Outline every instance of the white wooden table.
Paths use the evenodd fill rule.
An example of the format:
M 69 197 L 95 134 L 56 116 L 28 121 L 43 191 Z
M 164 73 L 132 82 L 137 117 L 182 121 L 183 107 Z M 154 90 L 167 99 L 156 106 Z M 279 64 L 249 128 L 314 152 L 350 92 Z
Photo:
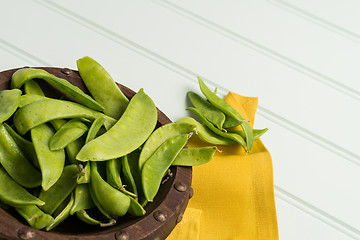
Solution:
M 359 107 L 360 103 L 360 2 L 353 0 L 227 0 L 220 1 L 204 0 L 172 0 L 134 1 L 116 0 L 90 1 L 0 0 L 0 70 L 26 66 L 50 66 L 76 68 L 75 60 L 87 55 L 99 61 L 117 81 L 137 91 L 142 88 L 152 97 L 157 105 L 174 121 L 186 115 L 186 91 L 199 91 L 196 76 L 202 76 L 211 87 L 219 86 L 219 93 L 223 96 L 230 90 L 242 95 L 259 97 L 259 107 L 254 127 L 270 129 L 262 138 L 273 157 L 276 202 L 280 239 L 302 240 L 315 239 L 340 240 L 360 239 L 360 149 L 359 145 L 360 121 Z

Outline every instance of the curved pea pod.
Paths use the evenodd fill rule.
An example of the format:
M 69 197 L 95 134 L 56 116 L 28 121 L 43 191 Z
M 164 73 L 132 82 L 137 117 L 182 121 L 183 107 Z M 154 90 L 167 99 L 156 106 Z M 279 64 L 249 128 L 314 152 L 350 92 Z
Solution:
M 31 129 L 31 136 L 37 156 L 39 164 L 41 171 L 42 179 L 41 184 L 42 188 L 46 191 L 52 186 L 54 185 L 61 175 L 65 164 L 65 153 L 63 149 L 59 150 L 53 151 L 49 148 L 49 143 L 54 134 L 54 130 L 46 124 L 41 124 Z
M 3 124 L 4 126 L 15 142 L 26 157 L 31 160 L 31 161 L 36 168 L 40 168 L 38 162 L 35 150 L 32 142 L 26 139 L 21 136 L 11 127 L 8 124 L 4 123 Z
M 70 215 L 70 211 L 72 206 L 74 202 L 74 199 L 73 194 L 70 194 L 70 199 L 66 205 L 63 209 L 60 209 L 60 211 L 56 216 L 54 220 L 51 224 L 46 227 L 46 231 L 50 231 L 51 230 L 67 219 Z
M 106 119 L 105 126 L 110 127 L 114 124 L 116 120 L 99 112 L 86 107 L 74 102 L 67 101 L 54 99 L 47 99 L 45 100 L 37 101 L 27 105 L 19 109 L 14 115 L 14 124 L 19 133 L 23 135 L 32 128 L 43 123 L 56 119 L 67 118 L 82 118 L 95 119 L 103 115 Z
M 105 133 L 84 145 L 84 146 L 77 155 L 77 160 L 84 161 L 101 161 L 118 158 L 132 152 L 143 144 L 155 128 L 157 121 L 157 110 L 155 105 L 151 98 L 140 89 L 140 91 L 134 95 L 130 101 L 128 106 L 123 114 L 113 127 L 112 127 Z
M 25 106 L 38 101 L 44 100 L 48 100 L 52 99 L 44 96 L 32 94 L 25 94 L 20 97 L 19 108 L 25 107 Z
M 130 203 L 129 210 L 128 209 L 129 214 L 133 215 L 134 216 L 144 216 L 146 213 L 146 211 L 139 202 L 134 199 L 135 198 L 129 197 L 131 201 Z
M 162 126 L 156 129 L 150 136 L 148 140 L 147 140 L 142 148 L 139 159 L 139 170 L 141 171 L 142 168 L 144 164 L 151 155 L 155 152 L 158 147 L 168 139 L 173 136 L 180 134 L 188 133 L 194 131 L 196 126 L 192 123 L 178 122 L 174 122 L 176 123 L 170 123 Z
M 88 95 L 84 93 L 81 89 L 73 85 L 64 79 L 59 78 L 41 69 L 27 68 L 23 68 L 16 71 L 12 76 L 11 84 L 11 88 L 19 88 L 27 81 L 35 79 L 43 79 L 48 83 L 76 101 L 90 108 L 98 111 L 102 111 L 104 109 L 101 105 Z
M 49 145 L 49 146 L 52 151 L 57 150 L 63 149 L 64 148 L 70 143 L 81 137 L 88 129 L 88 127 L 82 122 L 78 119 L 71 119 L 66 123 L 57 130 L 50 140 Z
M 116 224 L 116 220 L 114 219 L 109 219 L 108 221 L 104 221 L 98 220 L 92 217 L 88 214 L 86 210 L 80 210 L 76 212 L 76 216 L 81 220 L 86 223 L 90 225 L 98 225 L 101 227 L 107 227 L 112 226 Z
M 12 116 L 18 107 L 18 106 L 20 102 L 21 90 L 17 89 L 13 89 L 11 90 L 4 90 L 0 91 L 0 123 L 4 122 Z
M 212 104 L 223 112 L 225 113 L 225 115 L 229 116 L 239 121 L 241 126 L 244 131 L 246 138 L 245 136 L 246 141 L 244 145 L 243 144 L 244 149 L 248 152 L 250 151 L 254 142 L 253 136 L 253 132 L 251 127 L 247 120 L 246 120 L 230 105 L 211 91 L 210 90 L 201 79 L 202 78 L 198 77 L 199 85 L 202 92 L 205 96 Z
M 65 151 L 68 159 L 71 164 L 79 164 L 80 162 L 76 160 L 76 156 L 77 154 L 85 143 L 85 141 L 83 137 L 81 137 L 71 142 L 65 147 Z M 50 122 L 53 127 L 57 132 L 67 121 L 63 119 L 57 119 L 50 121 Z
M 126 186 L 127 186 L 126 189 L 134 194 L 136 197 L 138 193 L 136 184 L 130 168 L 128 156 L 124 156 L 121 158 L 122 170 L 123 181 Z
M 101 116 L 101 117 L 95 119 L 89 129 L 85 142 L 86 143 L 94 139 L 105 122 L 106 119 L 105 118 Z
M 70 213 L 72 215 L 76 212 L 80 210 L 84 210 L 93 208 L 95 205 L 91 197 L 88 184 L 79 184 L 81 185 L 77 185 L 74 191 L 74 202 L 71 208 Z
M 28 160 L 24 155 L 14 140 L 11 136 L 6 129 L 3 124 L 0 123 L 0 161 L 1 165 L 5 168 L 7 172 L 16 182 L 25 187 L 31 188 L 36 187 L 40 185 L 42 180 L 41 178 L 41 174 Z
M 228 138 L 240 144 L 246 149 L 246 144 L 244 139 L 239 135 L 235 133 L 225 132 L 222 131 L 218 129 L 204 117 L 197 109 L 193 108 L 188 108 L 186 109 L 196 114 L 208 128 L 212 130 L 214 133 L 223 137 Z
M 192 166 L 201 165 L 206 163 L 210 161 L 213 157 L 215 153 L 217 148 L 213 146 L 208 146 L 210 147 L 192 148 L 186 148 L 182 149 L 175 159 L 172 164 L 174 166 Z
M 125 110 L 129 102 L 127 98 L 122 92 L 110 75 L 100 64 L 93 59 L 87 56 L 77 60 L 77 67 L 80 75 L 87 88 L 96 101 L 98 101 L 104 108 L 104 112 L 105 114 L 114 118 L 118 120 Z
M 77 184 L 77 177 L 80 172 L 77 165 L 68 165 L 64 167 L 64 168 L 60 177 L 56 183 L 50 188 L 46 191 L 42 190 L 39 195 L 39 199 L 40 199 L 46 203 L 39 208 L 46 213 L 53 214 L 54 212 L 59 206 L 71 193 L 75 188 Z
M 94 202 L 98 207 L 112 217 L 116 217 L 125 215 L 129 209 L 130 203 L 130 198 L 126 195 L 120 191 L 114 188 L 109 184 L 103 180 L 98 171 L 97 164 L 96 162 L 91 162 L 91 179 L 90 183 L 91 195 L 96 199 Z
M 124 185 L 121 178 L 122 166 L 122 158 L 117 158 L 119 159 L 114 159 L 106 161 L 106 172 L 107 182 L 112 186 L 116 188 L 126 194 L 130 196 L 136 197 L 138 196 L 134 193 L 127 190 Z
M 160 187 L 161 181 L 163 177 L 174 160 L 181 150 L 185 145 L 188 139 L 188 134 L 181 134 L 172 137 L 168 139 L 163 143 L 160 146 L 151 156 L 145 163 L 142 169 L 141 173 L 143 190 L 146 198 L 149 202 L 152 202 Z
M 44 201 L 43 201 L 29 193 L 26 189 L 13 180 L 1 165 L 0 166 L 0 200 L 6 204 L 14 207 L 26 205 L 35 205 L 39 206 L 44 205 Z
M 228 138 L 226 138 L 215 133 L 207 127 L 203 125 L 197 121 L 193 118 L 189 117 L 186 117 L 182 118 L 175 122 L 183 122 L 187 123 L 192 124 L 197 127 L 195 132 L 199 137 L 202 141 L 216 145 L 226 145 L 237 144 L 237 142 Z
M 15 210 L 27 221 L 30 226 L 36 229 L 41 229 L 45 228 L 53 223 L 54 219 L 51 215 L 47 214 L 42 211 L 35 205 L 27 205 L 23 206 L 15 207 Z
M 201 96 L 194 92 L 189 91 L 187 94 L 190 100 L 194 107 L 200 111 L 204 116 L 209 121 L 215 126 L 219 129 L 221 130 L 225 121 L 225 114 L 221 111 L 215 107 L 209 102 L 202 98 Z
M 24 90 L 25 94 L 30 94 L 42 96 L 45 96 L 41 88 L 35 80 L 29 80 L 24 83 Z
M 254 141 L 261 137 L 262 135 L 268 131 L 268 128 L 264 128 L 266 129 L 253 129 Z M 234 130 L 236 131 L 231 131 L 229 132 L 233 132 L 238 134 L 244 138 L 245 138 L 245 134 L 244 131 L 240 130 Z

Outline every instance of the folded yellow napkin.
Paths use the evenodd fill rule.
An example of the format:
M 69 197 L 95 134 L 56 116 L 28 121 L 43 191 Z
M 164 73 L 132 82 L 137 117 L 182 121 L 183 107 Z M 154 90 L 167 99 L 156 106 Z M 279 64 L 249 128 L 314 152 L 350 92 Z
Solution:
M 250 153 L 246 154 L 242 147 L 237 145 L 223 146 L 218 146 L 219 150 L 208 164 L 193 167 L 193 179 L 192 186 L 194 190 L 194 195 L 190 200 L 182 220 L 168 237 L 167 240 L 181 240 L 185 239 L 198 240 L 274 240 L 278 239 L 278 230 L 274 196 L 273 173 L 271 156 L 260 139 L 256 140 Z M 224 99 L 231 105 L 253 126 L 258 98 L 246 97 L 230 92 Z M 188 142 L 188 147 L 199 147 L 208 145 L 194 135 Z

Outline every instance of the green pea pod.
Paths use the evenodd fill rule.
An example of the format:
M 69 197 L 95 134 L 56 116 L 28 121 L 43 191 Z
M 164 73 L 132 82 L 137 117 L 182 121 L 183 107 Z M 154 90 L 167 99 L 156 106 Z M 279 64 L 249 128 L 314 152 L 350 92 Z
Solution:
M 27 68 L 23 68 L 16 71 L 12 76 L 11 84 L 11 88 L 19 88 L 27 81 L 35 79 L 43 79 L 48 83 L 76 101 L 90 108 L 98 111 L 102 111 L 104 109 L 101 105 L 88 95 L 84 93 L 81 89 L 73 85 L 64 79 L 59 78 L 41 69 Z
M 70 215 L 70 210 L 74 202 L 74 199 L 73 194 L 69 194 L 71 195 L 69 202 L 68 200 L 68 203 L 55 218 L 53 222 L 49 225 L 46 227 L 46 231 L 49 231 L 53 229 L 68 218 Z
M 70 213 L 72 215 L 76 212 L 80 210 L 84 210 L 93 208 L 95 206 L 90 193 L 88 184 L 79 184 L 81 185 L 77 185 L 74 191 L 74 203 L 71 208 Z
M 32 142 L 26 139 L 21 136 L 11 127 L 8 124 L 4 123 L 3 124 L 4 126 L 15 142 L 23 153 L 33 164 L 36 168 L 40 168 L 38 162 L 35 150 Z
M 88 214 L 85 210 L 80 210 L 76 212 L 76 216 L 81 220 L 86 223 L 92 225 L 98 225 L 101 227 L 107 227 L 112 226 L 116 224 L 116 220 L 114 219 L 110 219 L 106 222 L 107 221 L 103 221 L 95 219 Z
M 226 138 L 228 138 L 240 144 L 245 148 L 246 146 L 245 140 L 239 135 L 235 133 L 232 133 L 224 132 L 218 129 L 204 117 L 197 109 L 193 108 L 188 108 L 186 109 L 196 114 L 202 121 L 206 126 L 216 134 Z
M 53 214 L 53 213 L 59 206 L 71 193 L 75 188 L 77 184 L 76 180 L 79 173 L 79 169 L 77 165 L 68 165 L 64 167 L 64 168 L 60 177 L 56 183 L 46 191 L 42 190 L 39 195 L 39 199 L 45 202 L 45 203 L 40 209 L 49 214 Z
M 187 123 L 192 124 L 197 127 L 195 132 L 199 137 L 202 141 L 216 145 L 228 145 L 237 144 L 237 142 L 214 133 L 214 132 L 207 127 L 203 125 L 197 121 L 193 118 L 189 117 L 185 117 L 175 122 L 183 122 Z
M 244 131 L 246 138 L 246 140 L 245 144 L 242 144 L 245 150 L 248 152 L 251 150 L 254 140 L 253 137 L 253 133 L 252 129 L 247 120 L 246 120 L 230 105 L 211 91 L 210 90 L 201 79 L 202 78 L 198 77 L 199 85 L 202 92 L 205 96 L 212 104 L 223 112 L 227 115 L 241 122 L 241 126 Z
M 57 150 L 63 149 L 64 148 L 70 143 L 81 137 L 88 129 L 88 127 L 82 122 L 78 119 L 71 119 L 66 123 L 57 130 L 50 140 L 49 145 L 49 146 L 52 151 Z
M 190 100 L 194 107 L 200 111 L 207 119 L 209 121 L 217 127 L 218 129 L 222 130 L 224 122 L 225 122 L 225 114 L 221 111 L 215 107 L 209 102 L 204 99 L 199 95 L 194 92 L 189 91 L 187 94 Z
M 12 179 L 3 167 L 0 164 L 0 200 L 6 204 L 14 207 L 26 205 L 38 205 L 36 206 L 44 205 L 44 201 L 43 201 L 29 193 L 28 191 Z
M 130 204 L 130 198 L 126 195 L 120 191 L 113 187 L 105 181 L 103 180 L 98 171 L 97 162 L 91 162 L 91 179 L 90 183 L 91 195 L 95 197 L 96 200 L 94 202 L 98 207 L 109 215 L 115 217 L 122 216 L 126 214 L 129 208 Z
M 166 172 L 181 150 L 185 145 L 188 139 L 188 134 L 181 134 L 175 136 L 168 139 L 163 143 L 160 146 L 151 156 L 145 163 L 142 169 L 141 173 L 143 190 L 146 198 L 149 202 L 152 202 L 160 187 L 162 179 Z
M 126 194 L 130 196 L 137 197 L 137 195 L 132 192 L 128 191 L 124 186 L 122 182 L 121 175 L 122 162 L 122 158 L 117 158 L 119 159 L 114 159 L 106 161 L 106 172 L 107 182 L 112 186 L 116 188 Z
M 20 102 L 21 90 L 17 89 L 14 89 L 10 90 L 4 90 L 0 91 L 0 123 L 4 122 L 12 116 L 18 107 Z
M 242 122 L 232 117 L 226 116 L 225 123 L 224 121 L 223 128 L 226 129 L 230 129 L 240 125 L 241 123 Z
M 96 101 L 98 101 L 104 108 L 104 113 L 118 120 L 125 110 L 129 102 L 127 98 L 122 92 L 110 75 L 100 64 L 91 58 L 87 56 L 77 60 L 77 67 L 80 75 L 87 88 Z
M 35 205 L 27 205 L 23 206 L 15 207 L 16 211 L 27 221 L 30 226 L 36 229 L 41 229 L 45 228 L 53 223 L 54 219 L 51 215 L 47 214 L 42 211 Z
M 0 161 L 1 165 L 5 168 L 7 172 L 16 182 L 25 187 L 31 188 L 39 186 L 41 183 L 41 174 L 28 160 L 24 155 L 12 137 L 8 132 L 4 126 L 4 125 L 0 123 Z
M 128 209 L 129 214 L 133 215 L 134 216 L 144 216 L 146 213 L 146 211 L 139 202 L 134 199 L 135 198 L 129 197 L 131 201 L 130 203 L 129 210 Z
M 45 96 L 41 88 L 36 81 L 32 80 L 29 80 L 24 83 L 24 90 L 25 94 L 30 94 L 42 96 Z
M 25 107 L 25 106 L 38 101 L 45 100 L 50 100 L 52 99 L 44 96 L 32 94 L 23 94 L 20 99 L 19 108 Z
M 191 132 L 195 130 L 195 126 L 191 123 L 185 123 L 183 122 L 181 123 L 177 122 L 179 123 L 170 123 L 162 126 L 156 129 L 150 136 L 142 148 L 139 159 L 139 170 L 141 171 L 142 168 L 144 164 L 147 160 L 156 150 L 161 144 L 171 137 L 180 134 L 187 133 Z
M 94 110 L 83 106 L 77 103 L 68 101 L 53 99 L 45 99 L 47 100 L 37 101 L 27 105 L 19 109 L 14 115 L 14 124 L 19 133 L 23 135 L 32 128 L 43 123 L 56 119 L 65 118 L 84 118 L 95 119 L 101 116 L 106 117 L 105 126 L 110 127 L 115 123 L 114 119 Z
M 85 142 L 86 143 L 94 139 L 98 133 L 100 129 L 103 125 L 106 119 L 103 117 L 99 117 L 94 120 L 90 128 L 89 129 Z
M 135 181 L 132 175 L 131 169 L 130 168 L 129 161 L 127 156 L 122 156 L 121 159 L 122 169 L 123 183 L 127 186 L 126 189 L 134 194 L 136 197 L 138 193 Z
M 101 161 L 118 158 L 132 152 L 143 144 L 155 128 L 157 121 L 157 110 L 155 105 L 151 98 L 144 93 L 142 89 L 132 97 L 127 108 L 121 117 L 116 123 L 115 125 L 102 135 L 87 143 L 84 146 L 77 155 L 77 160 L 84 161 Z
M 79 164 L 80 162 L 76 160 L 76 156 L 82 147 L 85 143 L 85 140 L 81 137 L 71 142 L 65 147 L 65 151 L 70 164 Z M 57 119 L 50 121 L 50 122 L 56 131 L 58 131 L 67 121 L 63 119 Z
M 264 128 L 266 129 L 253 129 L 254 141 L 261 137 L 264 133 L 268 131 L 268 128 Z M 234 130 L 236 131 L 231 131 L 229 132 L 233 132 L 238 134 L 244 138 L 245 136 L 245 135 L 244 131 L 240 130 Z
M 31 129 L 31 136 L 37 156 L 39 164 L 41 170 L 42 178 L 41 186 L 46 192 L 50 187 L 54 185 L 61 175 L 65 164 L 65 153 L 63 149 L 59 150 L 53 151 L 49 148 L 49 143 L 54 134 L 54 130 L 46 124 L 41 124 Z
M 210 161 L 213 157 L 215 153 L 217 148 L 212 146 L 208 147 L 194 148 L 186 148 L 182 149 L 175 159 L 172 164 L 174 166 L 192 166 L 201 165 L 206 163 Z

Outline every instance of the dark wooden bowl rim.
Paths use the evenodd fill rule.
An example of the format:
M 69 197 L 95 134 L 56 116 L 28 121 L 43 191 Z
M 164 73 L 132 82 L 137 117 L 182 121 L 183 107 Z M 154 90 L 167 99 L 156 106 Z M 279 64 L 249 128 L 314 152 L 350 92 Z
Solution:
M 189 200 L 191 196 L 191 191 L 192 167 L 171 167 L 172 176 L 162 184 L 158 194 L 152 203 L 150 203 L 144 208 L 147 212 L 145 216 L 139 217 L 126 216 L 118 220 L 116 225 L 105 228 L 87 225 L 79 221 L 73 216 L 53 230 L 48 232 L 31 228 L 27 224 L 21 217 L 10 211 L 6 211 L 0 208 L 0 237 L 8 239 L 13 239 L 66 240 L 99 240 L 112 239 L 117 240 L 158 239 L 165 239 L 181 219 Z M 77 71 L 66 68 L 40 67 L 36 67 L 44 70 L 56 76 L 67 80 L 87 93 L 88 92 Z M 10 89 L 10 82 L 12 74 L 20 68 L 0 72 L 0 90 Z M 163 112 L 161 112 L 158 108 L 158 122 L 157 127 L 172 122 Z M 60 92 L 40 80 L 39 85 L 46 85 L 46 94 L 50 96 L 61 96 Z M 120 84 L 118 84 L 123 93 L 130 99 L 136 92 Z

